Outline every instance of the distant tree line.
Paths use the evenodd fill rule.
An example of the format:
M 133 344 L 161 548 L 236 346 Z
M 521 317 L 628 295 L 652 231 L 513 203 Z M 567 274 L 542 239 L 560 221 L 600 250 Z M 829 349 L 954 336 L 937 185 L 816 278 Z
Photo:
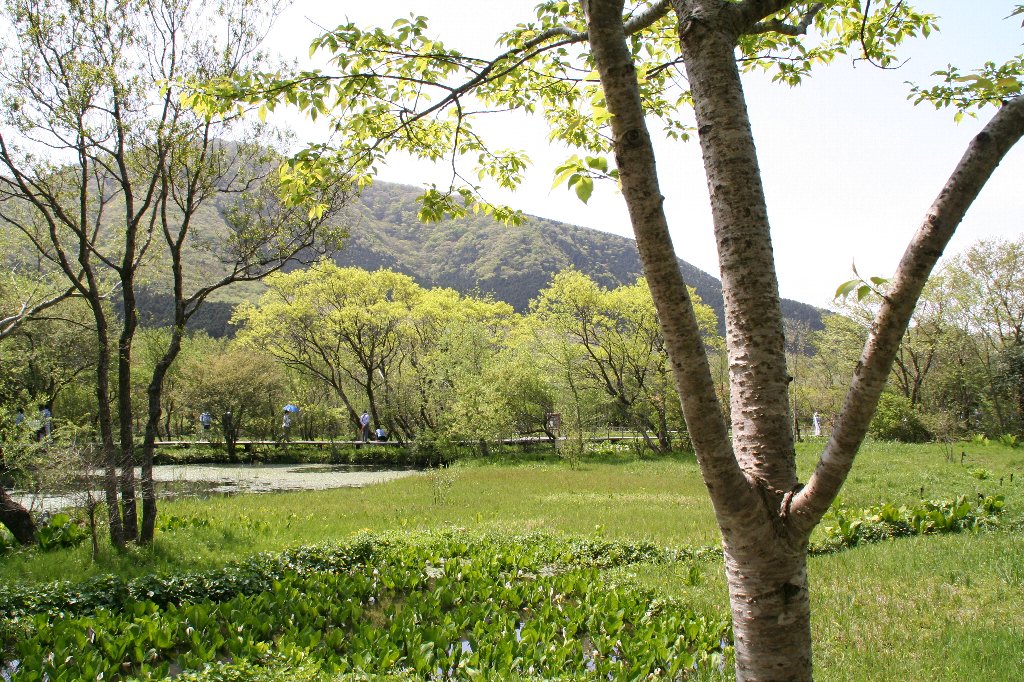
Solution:
M 195 332 L 184 337 L 180 354 L 166 376 L 157 432 L 161 439 L 195 435 L 200 412 L 209 411 L 217 421 L 228 411 L 245 437 L 280 438 L 283 405 L 293 402 L 302 409 L 293 429 L 296 437 L 353 439 L 363 409 L 395 439 L 408 442 L 421 436 L 483 440 L 527 434 L 552 435 L 545 415 L 560 413 L 562 433 L 582 433 L 612 425 L 636 431 L 657 451 L 676 447 L 685 428 L 667 376 L 665 355 L 649 293 L 643 281 L 607 289 L 576 269 L 559 272 L 520 315 L 505 303 L 444 288 L 422 288 L 411 277 L 388 270 L 370 272 L 322 261 L 308 268 L 270 275 L 260 300 L 235 307 L 231 323 L 238 333 L 230 340 Z M 947 262 L 931 281 L 902 344 L 872 433 L 878 438 L 911 441 L 975 435 L 1021 434 L 1024 419 L 1024 237 L 1014 241 L 982 241 Z M 97 414 L 91 376 L 96 340 L 86 305 L 72 298 L 0 341 L 3 358 L 0 380 L 26 407 L 49 404 L 60 421 L 94 428 Z M 802 435 L 810 434 L 814 412 L 826 429 L 840 402 L 867 334 L 875 299 L 868 295 L 860 301 L 840 299 L 820 330 L 795 322 L 787 330 L 793 411 Z M 147 380 L 172 332 L 167 328 L 141 329 L 133 349 L 135 435 L 142 435 Z M 722 344 L 713 310 L 700 303 L 699 320 L 709 352 L 716 358 Z M 728 368 L 721 358 L 717 380 L 726 400 Z
M 485 453 L 490 441 L 518 436 L 561 437 L 564 452 L 581 449 L 585 436 L 613 426 L 639 435 L 638 445 L 657 453 L 687 447 L 686 428 L 672 387 L 659 326 L 646 281 L 607 289 L 574 268 L 556 274 L 523 314 L 494 299 L 417 285 L 411 277 L 388 270 L 369 272 L 323 260 L 310 267 L 268 275 L 260 300 L 235 307 L 231 320 L 236 336 L 217 338 L 203 332 L 187 333 L 162 382 L 155 439 L 204 438 L 225 442 L 233 459 L 237 439 L 356 439 L 362 410 L 395 441 L 457 441 L 478 443 Z M 1014 241 L 982 241 L 947 261 L 928 286 L 904 340 L 870 432 L 878 439 L 910 441 L 959 439 L 976 435 L 1019 437 L 1024 429 L 1024 236 Z M 0 383 L 4 395 L 0 473 L 8 485 L 38 469 L 42 409 L 50 410 L 55 438 L 96 443 L 100 427 L 95 384 L 98 344 L 94 316 L 87 302 L 73 296 L 24 321 L 0 341 Z M 883 283 L 860 300 L 840 299 L 820 330 L 794 321 L 786 329 L 792 410 L 798 435 L 812 437 L 815 412 L 824 436 L 828 433 L 862 348 Z M 141 328 L 134 338 L 128 401 L 112 395 L 107 408 L 116 424 L 122 403 L 130 405 L 131 435 L 138 439 L 146 433 L 150 379 L 174 337 L 173 327 Z M 729 370 L 714 311 L 693 296 L 722 404 L 728 404 Z M 17 286 L 0 291 L 0 303 L 9 308 L 23 293 Z M 284 405 L 297 405 L 299 414 L 284 429 Z M 205 433 L 198 415 L 211 414 L 212 429 Z

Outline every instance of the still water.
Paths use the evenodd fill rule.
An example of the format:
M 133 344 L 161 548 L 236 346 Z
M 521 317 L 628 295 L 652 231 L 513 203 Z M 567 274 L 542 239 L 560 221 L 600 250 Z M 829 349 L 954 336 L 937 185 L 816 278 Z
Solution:
M 346 487 L 361 487 L 416 474 L 415 469 L 390 469 L 366 465 L 309 464 L 249 464 L 227 465 L 188 464 L 154 466 L 154 477 L 161 497 L 198 496 L 221 494 L 256 493 L 308 490 L 321 490 Z M 14 491 L 13 497 L 22 504 L 37 511 L 45 510 L 52 511 L 83 504 L 88 493 L 83 491 L 57 495 L 35 495 Z M 102 500 L 101 491 L 93 491 L 92 496 Z M 99 483 L 102 476 L 98 473 L 95 480 Z M 141 474 L 136 469 L 136 478 Z

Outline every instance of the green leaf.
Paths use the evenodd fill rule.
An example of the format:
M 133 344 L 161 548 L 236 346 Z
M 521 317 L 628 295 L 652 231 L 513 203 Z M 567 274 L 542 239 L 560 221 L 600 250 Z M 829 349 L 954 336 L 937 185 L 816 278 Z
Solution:
M 588 157 L 586 159 L 587 165 L 591 168 L 598 170 L 604 173 L 608 173 L 608 163 L 605 157 Z
M 996 86 L 1001 90 L 1009 92 L 1016 92 L 1020 90 L 1021 84 L 1017 78 L 1011 77 L 1004 77 L 995 81 Z
M 593 192 L 593 188 L 594 184 L 592 178 L 585 176 L 581 176 L 579 181 L 575 184 L 575 190 L 578 198 L 585 204 L 587 203 Z
M 858 279 L 854 279 L 845 282 L 840 285 L 835 292 L 834 299 L 844 298 L 857 288 L 862 282 Z
M 564 182 L 577 171 L 578 167 L 579 166 L 574 165 L 566 167 L 564 166 L 556 170 L 556 175 L 552 185 L 552 190 Z

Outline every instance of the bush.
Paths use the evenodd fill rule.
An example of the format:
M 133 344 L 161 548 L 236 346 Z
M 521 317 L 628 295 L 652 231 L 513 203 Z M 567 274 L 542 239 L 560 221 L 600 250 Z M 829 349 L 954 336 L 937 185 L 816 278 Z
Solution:
M 45 551 L 76 546 L 89 537 L 89 532 L 82 521 L 71 518 L 67 513 L 58 513 L 51 517 L 47 523 L 39 528 L 39 547 Z
M 999 525 L 999 517 L 1005 507 L 1004 496 L 998 495 L 985 497 L 979 496 L 976 501 L 962 495 L 952 500 L 922 500 L 917 505 L 896 507 L 890 503 L 864 509 L 850 509 L 839 503 L 833 505 L 822 522 L 823 541 L 812 546 L 811 553 L 826 553 L 866 543 L 877 542 L 902 536 L 960 532 L 964 530 L 976 531 Z
M 908 399 L 900 395 L 886 392 L 882 394 L 876 413 L 869 427 L 869 434 L 876 439 L 881 440 L 915 443 L 924 442 L 930 440 L 930 435 L 921 418 Z
M 16 546 L 15 540 L 12 534 L 4 527 L 0 527 L 0 554 L 2 554 Z

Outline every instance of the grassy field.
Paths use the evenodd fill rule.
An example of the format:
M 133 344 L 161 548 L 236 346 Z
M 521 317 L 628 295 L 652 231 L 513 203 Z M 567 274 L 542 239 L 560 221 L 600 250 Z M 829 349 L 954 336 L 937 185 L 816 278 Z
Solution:
M 18 582 L 76 578 L 108 572 L 130 575 L 209 568 L 258 552 L 348 538 L 362 530 L 387 531 L 461 527 L 469 532 L 504 531 L 520 533 L 533 530 L 692 547 L 717 545 L 718 537 L 712 511 L 694 461 L 688 458 L 639 461 L 624 453 L 571 468 L 561 461 L 488 463 L 473 460 L 371 488 L 176 501 L 161 505 L 161 520 L 179 527 L 160 532 L 154 548 L 119 554 L 104 549 L 97 562 L 90 561 L 88 546 L 51 553 L 18 553 L 0 558 L 0 581 Z M 883 503 L 910 504 L 919 500 L 1000 494 L 1007 500 L 1001 530 L 892 540 L 810 559 L 815 657 L 819 680 L 939 680 L 1018 679 L 1024 660 L 1024 450 L 991 445 L 961 445 L 950 463 L 940 446 L 878 443 L 865 445 L 841 498 L 849 508 Z M 720 561 L 616 568 L 606 578 L 630 580 L 686 601 L 699 611 L 723 617 L 729 609 Z M 797 456 L 803 478 L 813 467 L 819 443 L 803 443 Z

